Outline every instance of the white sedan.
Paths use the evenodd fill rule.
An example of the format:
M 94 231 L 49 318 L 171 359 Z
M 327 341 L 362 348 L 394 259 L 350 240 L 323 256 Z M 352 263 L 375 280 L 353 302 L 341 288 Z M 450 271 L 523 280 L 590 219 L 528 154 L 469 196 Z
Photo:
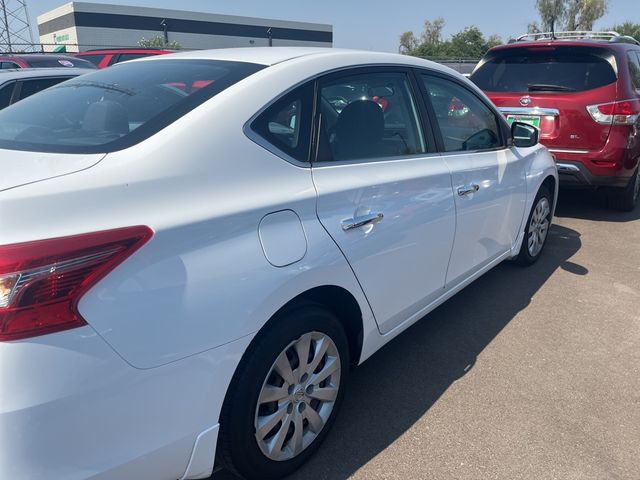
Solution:
M 541 256 L 556 203 L 558 179 L 552 156 L 537 141 L 537 129 L 517 122 L 510 126 L 481 91 L 452 70 L 424 60 L 390 54 L 323 49 L 257 48 L 190 52 L 135 61 L 79 77 L 35 95 L 0 112 L 0 478 L 16 480 L 137 479 L 164 480 L 206 478 L 219 463 L 247 479 L 277 479 L 296 469 L 316 450 L 330 428 L 342 399 L 350 367 L 361 363 L 405 329 L 501 261 L 512 259 L 527 265 Z

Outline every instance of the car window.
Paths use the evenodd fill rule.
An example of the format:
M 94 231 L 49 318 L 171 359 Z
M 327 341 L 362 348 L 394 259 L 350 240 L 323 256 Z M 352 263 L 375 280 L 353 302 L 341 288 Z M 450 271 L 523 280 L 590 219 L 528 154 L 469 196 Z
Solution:
M 33 68 L 57 68 L 64 67 L 89 68 L 93 69 L 97 68 L 94 64 L 86 60 L 74 57 L 54 57 L 48 58 L 43 56 L 41 57 L 32 57 L 28 59 L 29 66 Z
M 557 92 L 581 92 L 609 85 L 617 80 L 617 75 L 609 59 L 610 51 L 602 48 L 574 47 L 545 47 L 512 48 L 491 52 L 469 78 L 484 91 L 521 93 L 538 91 Z
M 456 83 L 436 76 L 421 75 L 435 113 L 444 144 L 445 151 L 449 152 L 462 151 L 472 151 L 494 149 L 502 146 L 499 121 L 495 113 L 471 91 Z
M 130 60 L 151 56 L 153 54 L 147 53 L 123 53 L 118 56 L 117 63 L 118 63 Z
M 119 65 L 77 77 L 41 92 L 0 112 L 0 148 L 63 153 L 104 153 L 129 147 L 154 134 L 236 82 L 264 68 L 264 66 L 249 63 L 205 60 L 160 60 L 151 62 L 136 62 Z M 206 87 L 185 89 L 175 85 L 194 85 L 201 81 Z
M 342 161 L 406 156 L 425 153 L 427 149 L 407 74 L 399 72 L 372 72 L 345 76 L 339 78 L 322 81 L 319 89 L 320 129 L 317 161 Z
M 105 55 L 103 54 L 94 54 L 90 55 L 82 55 L 77 58 L 79 58 L 90 62 L 96 66 L 98 66 L 103 59 Z
M 313 82 L 296 89 L 277 101 L 263 112 L 252 124 L 251 128 L 270 144 L 297 160 L 306 163 L 309 159 L 310 139 L 312 118 L 313 98 Z
M 0 65 L 0 69 L 15 69 L 20 67 L 16 64 L 12 62 L 3 61 Z
M 10 82 L 0 88 L 0 109 L 4 109 L 10 104 L 15 85 L 15 82 Z
M 632 51 L 628 53 L 629 68 L 632 84 L 635 89 L 640 89 L 640 53 Z
M 41 91 L 51 87 L 64 81 L 72 77 L 59 77 L 57 78 L 52 78 L 34 79 L 21 81 L 21 87 L 19 97 L 19 101 Z

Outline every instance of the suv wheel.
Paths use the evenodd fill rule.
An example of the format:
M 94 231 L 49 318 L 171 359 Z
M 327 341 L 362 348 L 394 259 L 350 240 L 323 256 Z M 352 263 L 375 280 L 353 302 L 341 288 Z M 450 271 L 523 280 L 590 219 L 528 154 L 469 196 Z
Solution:
M 525 229 L 525 234 L 521 248 L 516 261 L 520 264 L 526 266 L 533 264 L 539 259 L 546 243 L 548 233 L 552 220 L 552 197 L 547 187 L 542 186 L 538 192 L 533 204 Z
M 234 377 L 221 414 L 219 448 L 220 461 L 230 470 L 245 479 L 272 479 L 284 477 L 300 467 L 316 450 L 332 425 L 341 402 L 349 366 L 348 343 L 343 329 L 336 317 L 319 305 L 306 304 L 291 309 L 279 316 L 255 339 L 245 355 Z
M 623 211 L 633 211 L 637 204 L 640 194 L 640 166 L 631 178 L 627 187 L 610 193 L 608 197 L 608 204 L 610 208 L 612 208 Z

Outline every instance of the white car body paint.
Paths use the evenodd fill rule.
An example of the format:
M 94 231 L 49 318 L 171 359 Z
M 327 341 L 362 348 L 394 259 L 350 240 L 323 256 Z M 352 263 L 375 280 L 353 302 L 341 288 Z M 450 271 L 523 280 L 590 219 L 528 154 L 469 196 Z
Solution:
M 366 64 L 412 66 L 454 75 L 449 69 L 430 62 L 398 55 L 323 49 L 272 48 L 181 53 L 163 58 L 236 60 L 271 65 L 228 88 L 139 144 L 105 155 L 71 155 L 0 151 L 0 164 L 8 175 L 0 178 L 0 246 L 133 225 L 148 225 L 155 237 L 83 296 L 78 307 L 88 326 L 20 341 L 0 343 L 0 478 L 39 480 L 204 478 L 212 472 L 220 410 L 234 371 L 256 333 L 287 303 L 308 290 L 329 285 L 342 288 L 352 295 L 362 311 L 362 344 L 358 364 L 449 297 L 504 259 L 517 255 L 523 239 L 523 226 L 542 181 L 557 174 L 553 160 L 544 147 L 510 148 L 487 154 L 437 155 L 358 164 L 305 166 L 286 161 L 246 137 L 245 123 L 285 91 L 327 72 Z M 384 221 L 360 231 L 343 232 L 339 222 L 351 216 L 384 209 Z M 485 189 L 461 202 L 453 189 L 469 181 L 483 182 Z M 154 62 L 154 58 L 131 62 Z

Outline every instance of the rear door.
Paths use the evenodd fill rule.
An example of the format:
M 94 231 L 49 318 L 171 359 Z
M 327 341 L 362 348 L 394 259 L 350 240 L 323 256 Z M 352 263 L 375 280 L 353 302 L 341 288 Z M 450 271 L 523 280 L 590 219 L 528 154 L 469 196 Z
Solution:
M 455 223 L 455 209 L 449 170 L 445 162 L 437 153 L 426 115 L 416 97 L 417 85 L 408 71 L 400 68 L 351 69 L 322 79 L 318 83 L 316 150 L 312 173 L 318 197 L 317 211 L 320 221 L 347 258 L 369 301 L 381 331 L 386 333 L 410 318 L 444 293 L 446 273 L 454 237 Z
M 489 53 L 476 69 L 471 78 L 491 99 L 511 122 L 515 120 L 531 123 L 540 129 L 541 142 L 554 152 L 581 153 L 600 150 L 605 147 L 612 125 L 596 123 L 590 116 L 586 106 L 612 102 L 617 98 L 617 64 L 612 50 L 598 46 L 572 46 L 542 45 L 500 49 Z
M 514 245 L 522 226 L 526 198 L 525 157 L 508 148 L 501 119 L 488 104 L 473 91 L 462 83 L 447 76 L 422 73 L 420 77 L 423 83 L 425 100 L 430 104 L 441 141 L 439 146 L 445 161 L 452 173 L 452 182 L 457 213 L 455 242 L 447 274 L 447 287 L 455 286 L 508 252 Z

